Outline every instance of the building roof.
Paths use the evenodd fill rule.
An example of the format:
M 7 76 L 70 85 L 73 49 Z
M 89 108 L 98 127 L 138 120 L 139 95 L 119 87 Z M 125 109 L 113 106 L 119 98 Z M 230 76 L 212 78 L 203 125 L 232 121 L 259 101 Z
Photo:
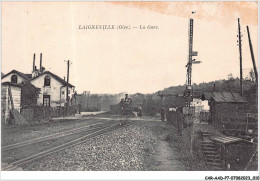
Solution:
M 169 107 L 167 106 L 173 107 L 171 106 L 176 107 L 184 107 L 186 104 L 186 99 L 185 97 L 181 97 L 171 96 L 172 97 L 168 97 L 163 104 L 164 106 Z
M 32 78 L 32 74 L 25 74 L 25 76 L 27 76 L 30 80 Z
M 224 103 L 243 103 L 247 102 L 239 93 L 229 92 L 204 92 L 201 97 L 202 100 L 213 100 L 217 102 Z
M 21 85 L 19 84 L 14 83 L 10 82 L 5 82 L 1 83 L 2 85 L 13 86 L 17 87 L 21 87 Z
M 218 136 L 210 138 L 212 140 L 216 142 L 218 142 L 224 144 L 229 144 L 244 141 L 240 138 L 228 136 Z
M 14 73 L 29 81 L 31 77 L 31 74 L 25 74 L 16 70 L 13 70 L 8 73 L 4 75 L 3 75 L 1 79 L 2 79 L 11 74 Z
M 53 73 L 49 71 L 46 71 L 42 73 L 36 77 L 35 77 L 30 80 L 34 80 L 37 79 L 37 78 L 42 76 L 43 75 L 48 74 L 55 78 L 55 79 L 65 86 L 67 85 L 67 82 L 66 81 L 55 74 L 53 74 Z M 73 85 L 69 83 L 68 86 L 71 87 L 76 87 L 74 86 Z

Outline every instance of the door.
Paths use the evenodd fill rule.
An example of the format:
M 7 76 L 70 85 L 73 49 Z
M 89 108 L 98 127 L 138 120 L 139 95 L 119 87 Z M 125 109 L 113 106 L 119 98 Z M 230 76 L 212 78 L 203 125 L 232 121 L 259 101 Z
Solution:
M 50 95 L 43 95 L 43 106 L 47 106 L 50 107 Z

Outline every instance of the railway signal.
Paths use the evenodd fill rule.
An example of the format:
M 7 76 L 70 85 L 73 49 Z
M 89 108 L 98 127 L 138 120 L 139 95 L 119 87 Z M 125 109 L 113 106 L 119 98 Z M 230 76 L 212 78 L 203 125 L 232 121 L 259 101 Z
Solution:
M 201 62 L 202 61 L 198 61 L 192 57 L 198 56 L 198 52 L 197 51 L 193 51 L 193 19 L 190 19 L 189 34 L 189 56 L 187 66 L 186 64 L 187 69 L 187 73 L 186 88 L 184 95 L 185 96 L 187 97 L 187 105 L 190 109 L 190 103 L 192 99 L 192 85 L 191 81 L 192 75 L 192 64 L 200 64 Z
M 186 88 L 183 95 L 187 97 L 186 105 L 187 103 L 187 108 L 186 110 L 188 111 L 185 118 L 191 120 L 192 124 L 191 138 L 190 147 L 191 158 L 193 158 L 193 149 L 194 131 L 193 124 L 192 111 L 190 108 L 190 102 L 192 101 L 193 93 L 191 80 L 192 78 L 192 64 L 198 64 L 202 62 L 200 61 L 196 61 L 196 59 L 192 58 L 198 55 L 198 53 L 197 51 L 193 51 L 193 19 L 190 19 L 189 34 L 189 53 L 188 62 L 186 66 L 187 68 L 187 73 Z

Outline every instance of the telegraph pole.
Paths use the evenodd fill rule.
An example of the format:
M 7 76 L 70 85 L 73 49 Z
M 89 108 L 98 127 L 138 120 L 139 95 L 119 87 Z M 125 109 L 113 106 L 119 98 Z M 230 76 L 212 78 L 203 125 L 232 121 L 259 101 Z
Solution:
M 256 84 L 258 84 L 258 75 L 256 66 L 255 61 L 253 49 L 250 36 L 249 28 L 247 25 L 247 30 L 248 36 L 249 44 L 251 55 L 253 66 L 256 80 Z
M 67 62 L 67 77 L 66 92 L 66 101 L 67 105 L 66 103 L 66 110 L 68 116 L 69 113 L 69 95 L 68 91 L 69 81 L 69 72 L 70 64 L 70 60 L 66 61 L 65 60 L 63 61 Z
M 88 112 L 89 100 L 90 91 L 86 92 L 88 93 L 87 100 L 87 110 Z
M 239 41 L 238 39 L 239 47 L 239 52 L 240 58 L 239 56 L 240 60 L 240 93 L 242 97 L 243 95 L 243 77 L 242 62 L 242 45 L 241 40 L 242 42 L 241 37 L 240 23 L 240 19 L 238 17 L 238 37 Z

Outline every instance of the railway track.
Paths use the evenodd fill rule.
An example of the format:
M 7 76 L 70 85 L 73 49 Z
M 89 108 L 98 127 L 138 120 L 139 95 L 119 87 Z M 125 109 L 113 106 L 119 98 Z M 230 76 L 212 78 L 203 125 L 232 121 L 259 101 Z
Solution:
M 20 165 L 28 163 L 32 161 L 40 158 L 45 157 L 59 151 L 84 143 L 90 140 L 90 139 L 98 137 L 107 133 L 110 131 L 113 131 L 124 127 L 125 125 L 126 124 L 122 125 L 120 123 L 116 123 L 106 127 L 85 135 L 79 137 L 75 139 L 70 141 L 54 147 L 37 153 L 26 157 L 15 161 L 3 167 L 2 166 L 2 170 L 8 171 L 12 171 L 17 169 Z
M 93 124 L 70 130 L 61 132 L 60 133 L 56 133 L 51 135 L 45 136 L 38 138 L 22 142 L 9 145 L 4 146 L 2 147 L 2 151 L 4 151 L 17 148 L 24 146 L 30 145 L 32 144 L 41 142 L 55 139 L 67 136 L 74 134 L 76 134 L 87 130 L 91 130 L 88 128 L 97 129 L 93 126 L 102 125 L 105 121 L 95 124 Z

